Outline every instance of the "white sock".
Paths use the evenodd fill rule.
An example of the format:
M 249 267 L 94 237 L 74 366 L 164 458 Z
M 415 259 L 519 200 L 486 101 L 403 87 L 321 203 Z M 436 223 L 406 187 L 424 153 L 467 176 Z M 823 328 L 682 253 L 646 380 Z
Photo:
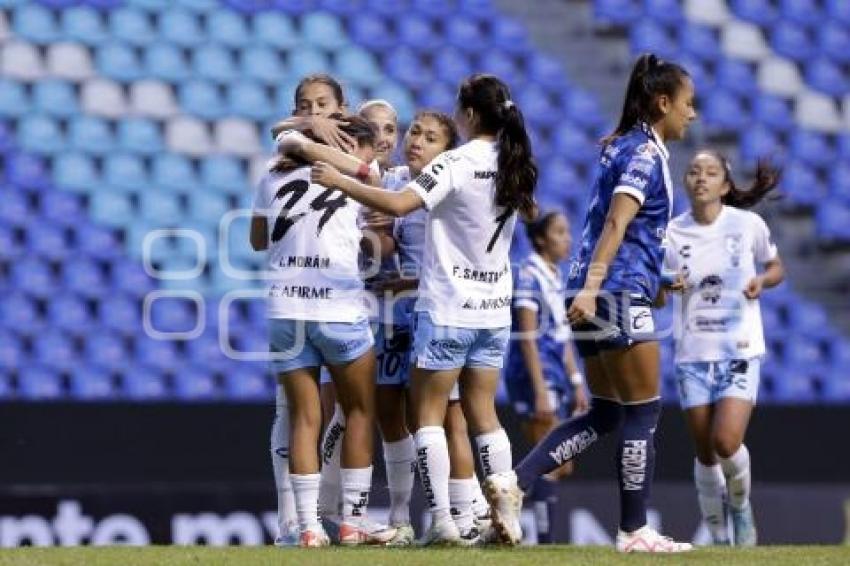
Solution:
M 471 529 L 474 525 L 474 516 L 472 510 L 474 491 L 468 479 L 449 479 L 449 496 L 451 507 L 451 516 L 461 533 L 465 533 Z
M 366 515 L 367 510 L 372 478 L 372 466 L 364 468 L 341 469 L 343 512 L 343 521 L 349 523 L 356 523 L 362 520 Z
M 694 478 L 697 491 L 699 506 L 704 520 L 715 542 L 728 541 L 728 535 L 724 505 L 724 498 L 726 494 L 726 479 L 720 464 L 705 466 L 695 459 L 694 470 Z
M 346 424 L 345 417 L 340 405 L 336 403 L 334 414 L 328 425 L 322 440 L 320 454 L 322 461 L 319 503 L 320 514 L 324 517 L 336 517 L 340 515 L 341 489 L 340 463 L 343 438 Z
M 414 482 L 414 471 L 416 450 L 412 436 L 408 436 L 398 441 L 383 444 L 384 455 L 388 486 L 390 494 L 390 505 L 389 524 L 394 526 L 410 524 L 410 504 L 411 494 Z
M 302 531 L 308 528 L 315 528 L 319 525 L 318 510 L 318 502 L 320 474 L 290 474 L 295 497 L 295 503 L 299 526 Z
M 482 491 L 481 485 L 476 475 L 475 475 L 467 480 L 464 480 L 468 482 L 473 493 L 472 509 L 475 516 L 480 517 L 488 514 L 490 507 Z
M 278 385 L 275 415 L 271 429 L 270 446 L 277 497 L 277 507 L 279 535 L 283 535 L 288 525 L 297 521 L 294 496 L 289 475 L 289 419 L 288 408 L 283 386 Z
M 480 435 L 475 438 L 478 449 L 478 453 L 484 475 L 488 476 L 492 474 L 510 471 L 512 468 L 512 458 L 510 442 L 508 437 L 504 429 L 501 428 L 496 431 Z
M 420 428 L 414 435 L 417 453 L 417 458 L 420 475 L 428 507 L 432 514 L 433 523 L 451 521 L 448 487 L 450 471 L 450 463 L 446 438 L 444 429 L 440 426 L 426 426 Z
M 720 462 L 725 476 L 730 506 L 737 509 L 745 507 L 749 500 L 751 488 L 750 456 L 747 447 L 742 444 L 739 448 L 737 452 L 727 459 L 720 458 Z

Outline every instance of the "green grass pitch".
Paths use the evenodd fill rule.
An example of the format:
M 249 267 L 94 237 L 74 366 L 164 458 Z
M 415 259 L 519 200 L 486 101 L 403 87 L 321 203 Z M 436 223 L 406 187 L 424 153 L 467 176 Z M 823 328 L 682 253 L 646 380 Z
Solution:
M 28 548 L 0 550 L 0 566 L 223 566 L 227 565 L 250 566 L 314 565 L 319 566 L 475 566 L 490 564 L 500 566 L 532 566 L 647 565 L 651 564 L 725 566 L 741 565 L 790 566 L 850 565 L 850 546 L 779 546 L 748 549 L 698 549 L 686 555 L 653 556 L 639 555 L 620 556 L 610 548 L 557 546 L 513 549 L 429 549 L 333 548 L 313 550 L 281 549 L 270 547 L 235 548 L 173 547 Z

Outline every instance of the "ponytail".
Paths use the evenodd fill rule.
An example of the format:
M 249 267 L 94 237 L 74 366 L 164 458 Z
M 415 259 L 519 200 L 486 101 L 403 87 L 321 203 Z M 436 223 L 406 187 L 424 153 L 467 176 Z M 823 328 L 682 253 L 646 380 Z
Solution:
M 727 181 L 730 187 L 729 192 L 721 198 L 721 202 L 725 205 L 743 209 L 751 208 L 760 202 L 772 191 L 778 186 L 782 173 L 781 168 L 772 165 L 770 161 L 763 158 L 758 161 L 755 178 L 749 190 L 742 190 L 737 187 L 731 175 L 731 169 L 725 159 L 723 160 L 725 167 Z
M 525 219 L 532 219 L 536 214 L 537 208 L 533 194 L 537 184 L 538 172 L 522 113 L 516 104 L 512 101 L 508 87 L 494 75 L 474 74 L 461 84 L 458 95 L 458 105 L 464 109 L 471 108 L 476 116 L 478 129 L 483 133 L 493 134 L 497 135 L 498 151 L 498 166 L 494 181 L 495 189 L 495 204 L 515 210 Z
M 653 123 L 661 117 L 657 104 L 656 97 L 663 95 L 674 97 L 685 77 L 689 76 L 686 70 L 678 64 L 661 60 L 655 55 L 650 53 L 639 56 L 632 69 L 627 86 L 621 117 L 614 131 L 600 141 L 603 145 L 607 145 L 630 130 L 639 122 Z

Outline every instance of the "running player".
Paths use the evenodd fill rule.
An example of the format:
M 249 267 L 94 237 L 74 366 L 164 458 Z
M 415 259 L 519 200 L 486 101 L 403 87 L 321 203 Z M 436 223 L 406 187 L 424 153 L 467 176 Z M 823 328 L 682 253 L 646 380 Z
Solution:
M 681 403 L 695 447 L 694 477 L 701 511 L 715 544 L 730 544 L 726 516 L 727 501 L 732 521 L 733 544 L 752 547 L 758 540 L 749 496 L 751 480 L 749 452 L 743 441 L 758 392 L 760 361 L 766 350 L 758 299 L 763 290 L 778 285 L 784 278 L 783 266 L 766 224 L 760 216 L 746 209 L 756 204 L 777 185 L 780 173 L 763 162 L 759 164 L 754 185 L 746 192 L 735 186 L 728 160 L 717 151 L 703 150 L 695 155 L 685 176 L 685 186 L 692 209 L 672 220 L 668 231 L 667 268 L 681 275 L 678 288 L 683 291 L 677 310 L 676 341 L 676 373 Z
M 537 212 L 533 197 L 538 175 L 522 115 L 503 82 L 491 75 L 472 75 L 461 84 L 458 94 L 457 117 L 460 129 L 468 133 L 469 142 L 432 160 L 415 180 L 396 192 L 378 190 L 343 175 L 329 165 L 317 163 L 313 168 L 313 178 L 321 184 L 340 188 L 344 193 L 375 210 L 401 216 L 423 207 L 429 211 L 418 298 L 415 307 L 413 367 L 411 374 L 411 396 L 417 429 L 415 436 L 419 469 L 432 517 L 431 527 L 422 542 L 459 544 L 461 535 L 449 512 L 449 457 L 443 424 L 450 392 L 459 379 L 464 410 L 477 446 L 485 475 L 509 471 L 512 465 L 510 441 L 499 422 L 494 403 L 500 369 L 510 335 L 511 272 L 508 253 L 518 211 L 529 219 Z
M 530 452 L 514 472 L 496 475 L 485 482 L 485 492 L 493 505 L 493 523 L 504 539 L 515 543 L 520 537 L 519 513 L 524 492 L 528 492 L 541 475 L 553 471 L 594 444 L 599 437 L 622 429 L 617 461 L 621 515 L 616 547 L 620 552 L 679 552 L 691 549 L 691 544 L 674 542 L 647 525 L 646 506 L 653 477 L 655 458 L 654 435 L 661 409 L 659 351 L 651 306 L 659 291 L 663 255 L 662 244 L 672 208 L 673 189 L 667 164 L 668 151 L 664 143 L 682 138 L 695 116 L 693 83 L 684 68 L 647 53 L 638 59 L 629 78 L 622 116 L 613 134 L 604 140 L 578 254 L 570 268 L 568 288 L 572 294 L 567 316 L 574 330 L 579 354 L 584 358 L 587 381 L 593 398 L 589 412 L 561 423 Z
M 320 365 L 328 365 L 338 391 L 348 425 L 342 448 L 343 519 L 340 528 L 340 543 L 359 544 L 368 541 L 369 535 L 362 527 L 371 486 L 372 460 L 372 428 L 374 424 L 374 354 L 357 259 L 361 234 L 357 226 L 360 205 L 333 190 L 311 182 L 309 167 L 299 167 L 290 171 L 271 173 L 262 180 L 257 191 L 251 237 L 254 249 L 268 249 L 269 267 L 275 276 L 269 285 L 270 351 L 274 354 L 273 365 L 286 389 L 291 423 L 290 472 L 300 530 L 300 545 L 308 547 L 328 545 L 329 541 L 318 519 L 319 461 L 316 448 L 321 427 L 321 412 L 318 383 Z M 357 142 L 356 157 L 366 163 L 374 157 L 375 132 L 366 121 L 356 116 L 348 116 L 340 126 Z M 387 541 L 395 534 L 387 529 Z
M 541 214 L 534 222 L 527 223 L 527 234 L 534 251 L 520 265 L 514 280 L 513 329 L 518 335 L 511 347 L 505 374 L 505 383 L 509 399 L 520 418 L 525 437 L 533 446 L 562 420 L 569 417 L 571 413 L 584 413 L 588 407 L 583 376 L 577 365 L 570 342 L 570 329 L 567 323 L 565 305 L 565 281 L 558 266 L 569 254 L 571 241 L 567 217 L 555 209 Z M 538 543 L 550 543 L 550 512 L 557 500 L 556 482 L 572 473 L 572 461 L 537 479 L 531 493 L 533 497 Z

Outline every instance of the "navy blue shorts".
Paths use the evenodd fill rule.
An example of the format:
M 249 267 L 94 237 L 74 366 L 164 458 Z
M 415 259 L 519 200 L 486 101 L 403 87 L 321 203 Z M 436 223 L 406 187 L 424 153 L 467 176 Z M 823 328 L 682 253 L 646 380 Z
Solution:
M 572 326 L 573 338 L 579 355 L 583 358 L 593 356 L 604 350 L 625 349 L 638 342 L 657 341 L 660 333 L 656 328 L 656 321 L 651 302 L 641 295 L 624 292 L 613 293 L 602 291 L 597 299 L 597 311 L 593 320 Z M 567 309 L 569 309 L 572 301 L 570 296 L 567 300 Z

